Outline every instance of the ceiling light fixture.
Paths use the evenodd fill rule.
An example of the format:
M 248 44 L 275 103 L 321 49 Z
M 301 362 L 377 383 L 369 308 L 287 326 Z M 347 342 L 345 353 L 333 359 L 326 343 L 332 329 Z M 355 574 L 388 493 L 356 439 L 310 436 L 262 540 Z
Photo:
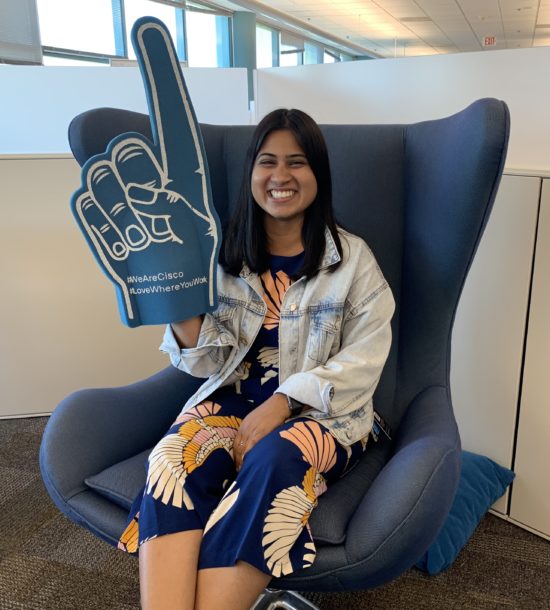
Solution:
M 415 23 L 426 22 L 430 22 L 433 20 L 426 16 L 423 17 L 421 16 L 419 17 L 404 17 L 399 19 L 400 22 L 405 23 Z

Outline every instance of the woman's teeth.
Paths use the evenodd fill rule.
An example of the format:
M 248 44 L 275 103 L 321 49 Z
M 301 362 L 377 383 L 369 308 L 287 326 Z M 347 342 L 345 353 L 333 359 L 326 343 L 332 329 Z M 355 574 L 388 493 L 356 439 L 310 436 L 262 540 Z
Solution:
M 274 199 L 291 197 L 294 193 L 294 191 L 292 190 L 271 190 L 270 193 L 271 197 Z

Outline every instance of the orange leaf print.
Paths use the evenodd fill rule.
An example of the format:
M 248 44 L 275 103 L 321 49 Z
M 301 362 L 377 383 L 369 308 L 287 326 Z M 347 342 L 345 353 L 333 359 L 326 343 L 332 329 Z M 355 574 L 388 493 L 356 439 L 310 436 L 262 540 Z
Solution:
M 138 523 L 139 519 L 139 512 L 137 512 L 135 516 L 128 525 L 120 537 L 118 544 L 118 549 L 131 553 L 135 553 L 138 549 L 139 529 Z
M 267 311 L 264 323 L 264 327 L 269 330 L 279 326 L 281 303 L 288 288 L 291 284 L 291 281 L 287 274 L 282 271 L 277 271 L 275 280 L 269 270 L 261 274 L 261 279 L 264 290 L 264 300 L 267 306 Z
M 336 451 L 335 440 L 329 432 L 323 430 L 321 426 L 315 422 L 308 421 L 306 422 L 298 422 L 288 429 L 280 432 L 281 437 L 294 443 L 302 452 L 304 460 L 316 468 L 320 472 L 327 472 L 336 464 Z

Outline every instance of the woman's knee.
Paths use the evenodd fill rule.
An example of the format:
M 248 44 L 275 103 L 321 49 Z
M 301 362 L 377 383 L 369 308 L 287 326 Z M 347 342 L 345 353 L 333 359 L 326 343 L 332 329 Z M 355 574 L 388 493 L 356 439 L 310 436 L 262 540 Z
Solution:
M 300 466 L 306 470 L 310 467 L 314 467 L 320 473 L 328 472 L 337 462 L 337 444 L 332 434 L 317 422 L 307 418 L 300 418 L 286 423 L 276 429 L 258 442 L 246 455 L 243 468 L 247 461 L 256 464 L 256 468 L 268 473 L 281 469 L 281 466 L 290 467 L 293 463 Z

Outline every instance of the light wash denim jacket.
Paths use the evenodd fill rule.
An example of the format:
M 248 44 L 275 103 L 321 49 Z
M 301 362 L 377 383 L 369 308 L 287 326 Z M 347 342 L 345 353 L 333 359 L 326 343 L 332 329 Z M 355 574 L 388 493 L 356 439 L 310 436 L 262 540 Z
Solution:
M 390 348 L 391 338 L 390 322 L 395 306 L 391 291 L 372 253 L 363 240 L 340 229 L 339 233 L 343 249 L 343 262 L 333 273 L 328 270 L 340 258 L 330 231 L 326 231 L 326 247 L 319 273 L 309 281 L 302 277 L 289 286 L 281 305 L 279 332 L 279 386 L 277 390 L 310 406 L 302 415 L 313 418 L 330 430 L 343 445 L 349 445 L 369 435 L 373 424 L 372 396 L 378 382 Z M 243 360 L 263 324 L 266 311 L 260 279 L 245 266 L 237 278 L 218 268 L 219 306 L 212 314 L 205 314 L 196 348 L 180 349 L 169 325 L 160 349 L 168 354 L 174 366 L 196 377 L 206 378 L 196 393 L 189 398 L 182 412 L 208 398 L 217 388 L 235 383 L 245 373 Z

